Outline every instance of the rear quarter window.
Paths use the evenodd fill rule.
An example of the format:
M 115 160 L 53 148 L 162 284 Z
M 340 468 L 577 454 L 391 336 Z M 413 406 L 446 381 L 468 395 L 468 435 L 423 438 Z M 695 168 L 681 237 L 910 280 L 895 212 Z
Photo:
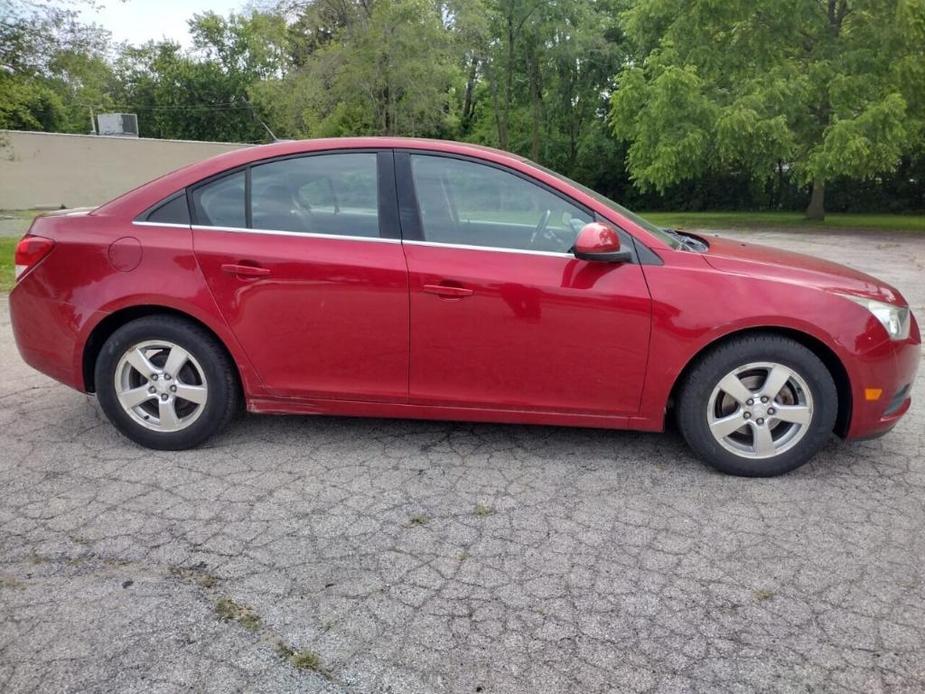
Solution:
M 175 194 L 166 200 L 160 203 L 145 215 L 142 221 L 165 224 L 177 224 L 186 225 L 190 224 L 190 218 L 188 205 L 185 190 Z

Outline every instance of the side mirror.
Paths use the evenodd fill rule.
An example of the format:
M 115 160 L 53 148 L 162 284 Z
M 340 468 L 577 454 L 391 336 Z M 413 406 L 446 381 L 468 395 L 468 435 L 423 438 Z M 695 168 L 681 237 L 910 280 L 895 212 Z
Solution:
M 584 226 L 579 233 L 573 248 L 573 252 L 576 258 L 591 261 L 618 263 L 630 261 L 632 257 L 631 251 L 622 251 L 618 234 L 612 229 L 602 223 L 592 222 Z

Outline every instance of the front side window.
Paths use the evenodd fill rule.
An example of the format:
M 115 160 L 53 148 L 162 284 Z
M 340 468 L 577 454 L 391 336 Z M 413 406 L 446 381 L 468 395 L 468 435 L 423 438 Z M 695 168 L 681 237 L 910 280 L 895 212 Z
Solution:
M 251 211 L 253 228 L 294 232 L 369 237 L 379 237 L 377 165 L 377 155 L 373 153 L 340 153 L 307 156 L 280 160 L 253 166 L 251 170 Z
M 588 212 L 552 192 L 513 173 L 488 165 L 442 156 L 412 154 L 410 158 L 424 240 L 439 243 L 565 253 L 569 252 L 580 229 L 593 219 Z
M 210 182 L 193 190 L 192 199 L 197 224 L 208 226 L 220 226 L 238 228 L 246 227 L 245 202 L 245 174 L 243 170 Z

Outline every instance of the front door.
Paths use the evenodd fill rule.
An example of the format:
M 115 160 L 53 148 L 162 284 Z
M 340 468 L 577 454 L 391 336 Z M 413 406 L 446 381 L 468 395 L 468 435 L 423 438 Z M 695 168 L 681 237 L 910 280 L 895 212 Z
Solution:
M 255 165 L 211 181 L 192 190 L 195 253 L 213 295 L 267 390 L 278 396 L 406 402 L 407 396 L 408 360 L 408 292 L 407 273 L 396 221 L 392 152 L 341 151 L 292 157 Z
M 410 401 L 421 404 L 627 416 L 638 410 L 646 366 L 650 321 L 650 297 L 638 263 L 611 264 L 578 260 L 569 251 L 581 227 L 593 218 L 589 210 L 519 173 L 467 159 L 436 154 L 402 153 L 398 155 L 405 256 L 409 267 L 411 298 Z

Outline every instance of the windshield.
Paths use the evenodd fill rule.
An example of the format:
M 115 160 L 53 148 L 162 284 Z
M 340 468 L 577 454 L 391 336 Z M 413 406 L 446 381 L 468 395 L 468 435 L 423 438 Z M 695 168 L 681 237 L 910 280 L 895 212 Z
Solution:
M 603 195 L 567 177 L 529 160 L 531 165 L 580 190 L 621 215 L 629 219 L 655 236 L 674 249 L 682 248 L 684 244 L 678 237 L 655 225 Z

